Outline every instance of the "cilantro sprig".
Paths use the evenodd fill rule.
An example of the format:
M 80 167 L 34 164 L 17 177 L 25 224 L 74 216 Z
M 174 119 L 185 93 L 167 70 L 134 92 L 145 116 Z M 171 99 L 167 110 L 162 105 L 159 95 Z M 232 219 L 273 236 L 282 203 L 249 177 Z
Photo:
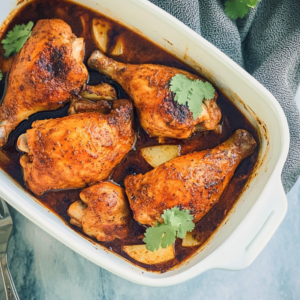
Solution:
M 202 110 L 202 103 L 204 99 L 213 99 L 215 94 L 215 90 L 213 86 L 208 82 L 204 82 L 200 80 L 193 80 L 189 79 L 184 75 L 180 74 L 176 74 L 170 81 L 170 89 L 175 95 L 174 100 L 178 102 L 178 104 L 187 105 L 189 109 L 193 114 L 193 118 L 196 119 L 201 114 Z
M 181 210 L 177 207 L 174 207 L 171 209 L 164 210 L 164 212 L 161 216 L 165 222 L 161 224 L 162 223 L 157 222 L 155 226 L 147 229 L 143 240 L 146 244 L 146 249 L 152 252 L 159 249 L 159 247 L 166 248 L 174 243 L 176 239 L 176 237 L 180 238 L 184 238 L 187 232 L 189 232 L 193 230 L 195 226 L 193 222 L 193 215 L 191 215 L 189 210 Z
M 0 71 L 0 82 L 3 78 L 3 74 L 1 70 Z
M 2 40 L 2 44 L 5 51 L 5 57 L 8 57 L 17 53 L 21 50 L 25 43 L 27 41 L 31 34 L 34 23 L 30 21 L 28 24 L 17 25 L 11 30 L 7 33 L 6 38 Z
M 250 8 L 254 8 L 258 3 L 258 2 L 262 0 L 227 0 L 225 3 L 225 11 L 226 15 L 235 20 L 238 18 L 242 18 L 248 13 Z

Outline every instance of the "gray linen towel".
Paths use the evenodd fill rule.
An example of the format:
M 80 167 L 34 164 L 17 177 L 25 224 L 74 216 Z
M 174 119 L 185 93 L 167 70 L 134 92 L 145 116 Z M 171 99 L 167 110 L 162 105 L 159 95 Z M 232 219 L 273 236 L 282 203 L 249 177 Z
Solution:
M 245 18 L 234 21 L 224 14 L 224 0 L 149 0 L 153 3 L 170 13 L 212 43 L 246 70 L 268 89 L 276 98 L 282 107 L 287 117 L 289 125 L 291 138 L 289 154 L 282 173 L 282 180 L 286 193 L 292 188 L 300 173 L 300 119 L 299 112 L 294 101 L 296 90 L 300 80 L 300 0 L 262 0 Z

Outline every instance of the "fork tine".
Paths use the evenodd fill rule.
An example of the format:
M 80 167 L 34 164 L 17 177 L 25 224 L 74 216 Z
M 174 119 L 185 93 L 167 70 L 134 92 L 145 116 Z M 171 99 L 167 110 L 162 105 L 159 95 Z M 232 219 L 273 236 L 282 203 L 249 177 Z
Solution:
M 11 300 L 19 300 L 19 298 L 10 273 L 7 263 L 7 255 L 6 253 L 7 249 L 7 245 L 9 241 L 11 235 L 13 223 L 10 213 L 5 201 L 0 197 L 0 207 L 1 211 L 0 226 L 0 266 L 4 284 L 6 296 L 6 299 Z

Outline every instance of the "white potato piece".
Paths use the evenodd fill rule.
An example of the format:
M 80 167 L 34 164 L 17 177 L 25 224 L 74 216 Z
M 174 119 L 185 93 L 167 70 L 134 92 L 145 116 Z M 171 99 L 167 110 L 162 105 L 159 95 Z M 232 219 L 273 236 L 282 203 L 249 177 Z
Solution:
M 82 26 L 82 35 L 80 36 L 84 36 L 88 33 L 89 27 L 89 16 L 86 12 L 86 14 L 80 15 L 80 19 Z
M 153 146 L 141 149 L 141 153 L 144 159 L 154 168 L 166 162 L 179 156 L 180 149 L 178 145 L 161 145 L 157 146 Z
M 170 247 L 164 248 L 160 248 L 156 251 L 152 252 L 146 249 L 146 245 L 130 245 L 128 246 L 122 246 L 123 251 L 129 255 L 132 258 L 137 261 L 145 264 L 150 265 L 156 264 L 168 261 L 175 258 L 174 247 L 173 245 L 168 246 Z
M 115 56 L 122 55 L 123 53 L 123 51 L 124 47 L 123 42 L 121 38 L 120 37 L 117 41 L 117 42 L 114 48 L 111 53 L 111 54 Z
M 76 38 L 72 44 L 72 54 L 75 59 L 76 59 L 77 63 L 81 63 L 84 57 L 84 39 L 82 38 Z
M 182 246 L 185 247 L 191 247 L 195 246 L 200 245 L 200 242 L 193 237 L 191 232 L 187 232 L 186 236 L 182 241 Z
M 92 29 L 93 33 L 93 36 L 96 44 L 101 51 L 105 53 L 107 52 L 108 36 L 108 32 L 111 28 L 111 27 L 110 23 L 104 20 L 95 18 L 96 19 L 93 19 Z

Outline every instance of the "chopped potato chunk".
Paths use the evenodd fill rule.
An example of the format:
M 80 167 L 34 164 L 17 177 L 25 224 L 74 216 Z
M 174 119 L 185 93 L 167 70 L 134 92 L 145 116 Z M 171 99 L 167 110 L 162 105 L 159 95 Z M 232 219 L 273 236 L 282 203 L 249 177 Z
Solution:
M 88 32 L 89 28 L 89 15 L 86 13 L 82 15 L 80 15 L 80 19 L 82 26 L 82 35 L 80 36 L 86 36 Z
M 195 246 L 200 245 L 200 242 L 193 237 L 191 232 L 187 232 L 186 236 L 182 241 L 182 246 L 185 247 L 191 247 Z
M 129 246 L 122 246 L 123 251 L 125 252 L 132 258 L 139 262 L 150 265 L 165 262 L 175 258 L 174 247 L 173 245 L 168 246 L 170 247 L 164 248 L 160 248 L 156 251 L 152 252 L 146 249 L 146 245 L 131 245 Z
M 155 146 L 144 148 L 140 151 L 145 160 L 154 168 L 166 162 L 179 156 L 179 146 L 177 145 L 162 145 L 158 146 Z
M 123 51 L 124 47 L 123 42 L 121 38 L 119 38 L 114 48 L 111 53 L 111 54 L 115 56 L 122 55 L 123 53 Z
M 93 23 L 92 27 L 93 31 L 93 36 L 96 44 L 99 48 L 99 49 L 105 53 L 106 53 L 107 49 L 108 40 L 108 36 L 107 34 L 111 27 L 110 23 L 104 20 L 95 18 L 94 20 L 93 18 Z

